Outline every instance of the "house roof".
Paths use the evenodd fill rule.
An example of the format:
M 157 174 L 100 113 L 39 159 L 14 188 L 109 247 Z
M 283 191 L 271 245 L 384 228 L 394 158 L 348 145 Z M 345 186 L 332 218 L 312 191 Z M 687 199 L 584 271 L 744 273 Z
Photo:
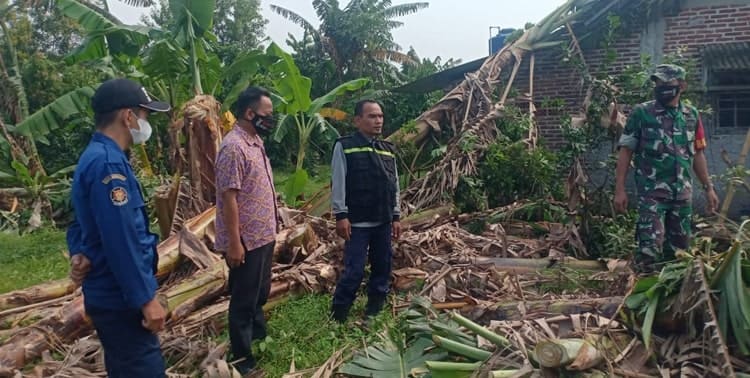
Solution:
M 750 70 L 750 43 L 746 42 L 734 42 L 728 43 L 713 44 L 704 46 L 702 52 L 707 68 L 712 71 L 716 72 L 727 71 Z
M 402 92 L 425 93 L 446 88 L 454 83 L 463 79 L 466 73 L 473 72 L 479 69 L 487 57 L 483 57 L 439 72 L 406 84 L 391 90 L 395 92 Z

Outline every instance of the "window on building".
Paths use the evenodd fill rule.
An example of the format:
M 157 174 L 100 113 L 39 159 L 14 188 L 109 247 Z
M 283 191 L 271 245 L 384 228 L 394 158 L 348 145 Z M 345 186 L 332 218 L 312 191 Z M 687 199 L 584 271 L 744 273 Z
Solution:
M 732 128 L 750 128 L 750 92 L 735 93 L 719 94 L 717 100 L 717 106 L 716 113 L 717 115 L 718 127 L 723 129 Z

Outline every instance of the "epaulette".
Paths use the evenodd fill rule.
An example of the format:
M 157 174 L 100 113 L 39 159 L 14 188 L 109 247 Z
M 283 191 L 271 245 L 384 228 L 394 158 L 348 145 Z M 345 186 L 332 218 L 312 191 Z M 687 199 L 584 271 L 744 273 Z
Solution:
M 349 139 L 353 137 L 353 134 L 349 134 L 347 135 L 341 136 L 336 139 L 337 142 L 341 141 L 345 139 Z

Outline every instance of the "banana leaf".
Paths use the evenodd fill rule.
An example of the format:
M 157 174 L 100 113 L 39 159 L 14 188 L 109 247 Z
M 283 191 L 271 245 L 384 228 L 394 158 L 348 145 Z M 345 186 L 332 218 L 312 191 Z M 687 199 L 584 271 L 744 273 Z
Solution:
M 425 361 L 439 361 L 447 358 L 448 354 L 441 351 L 426 352 L 427 348 L 434 346 L 431 340 L 424 338 L 418 338 L 412 345 L 403 350 L 397 346 L 390 340 L 368 347 L 366 351 L 357 354 L 352 361 L 342 366 L 339 373 L 357 377 L 388 378 L 408 378 L 412 369 L 425 369 Z
M 53 131 L 64 127 L 66 123 L 77 117 L 84 117 L 90 109 L 89 101 L 95 90 L 94 87 L 86 86 L 74 90 L 65 94 L 39 110 L 11 129 L 15 133 L 37 140 L 45 144 L 50 144 L 45 136 Z
M 725 337 L 732 336 L 737 342 L 740 352 L 744 355 L 750 354 L 750 290 L 743 280 L 742 271 L 743 249 L 736 240 L 729 252 L 725 255 L 721 264 L 712 278 L 712 287 L 720 292 L 719 297 L 718 313 L 719 327 Z

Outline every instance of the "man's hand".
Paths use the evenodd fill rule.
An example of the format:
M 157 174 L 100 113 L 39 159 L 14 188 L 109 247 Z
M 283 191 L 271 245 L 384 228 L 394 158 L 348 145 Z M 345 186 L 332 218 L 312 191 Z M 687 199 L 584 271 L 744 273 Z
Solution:
M 713 187 L 710 187 L 706 192 L 706 197 L 707 205 L 706 209 L 709 214 L 713 214 L 718 210 L 719 204 L 719 199 Z
M 351 224 L 349 220 L 347 219 L 341 219 L 336 222 L 336 233 L 345 240 L 349 241 L 351 237 Z
M 392 224 L 392 236 L 394 240 L 398 240 L 400 238 L 401 234 L 401 226 L 400 221 L 394 221 Z
M 70 262 L 70 271 L 69 276 L 76 286 L 80 286 L 90 270 L 91 266 L 90 261 L 85 255 L 79 253 L 72 256 Z
M 165 322 L 167 313 L 160 303 L 155 296 L 152 300 L 142 307 L 142 313 L 144 317 L 142 321 L 143 327 L 154 333 L 156 333 L 164 329 Z
M 627 212 L 628 202 L 627 194 L 624 189 L 617 189 L 615 192 L 614 205 L 616 212 L 623 213 Z
M 229 242 L 229 249 L 227 252 L 225 257 L 228 265 L 231 268 L 235 268 L 243 264 L 245 259 L 245 251 L 241 243 L 235 243 Z

